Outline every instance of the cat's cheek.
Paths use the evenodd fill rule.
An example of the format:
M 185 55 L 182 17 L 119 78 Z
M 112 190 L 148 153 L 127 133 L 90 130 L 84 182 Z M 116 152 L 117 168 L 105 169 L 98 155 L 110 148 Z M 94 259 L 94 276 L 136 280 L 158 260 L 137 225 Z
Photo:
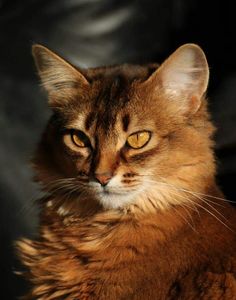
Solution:
M 75 162 L 74 165 L 76 172 L 76 174 L 84 174 L 88 175 L 90 171 L 90 164 L 88 160 L 84 158 L 85 159 L 80 159 Z
M 86 165 L 88 155 L 85 155 L 80 152 L 76 152 L 72 151 L 67 147 L 64 144 L 63 147 L 62 151 L 55 153 L 54 159 L 56 159 L 57 163 L 62 170 L 64 175 L 67 177 L 76 177 L 81 171 L 85 172 L 85 168 L 84 165 Z

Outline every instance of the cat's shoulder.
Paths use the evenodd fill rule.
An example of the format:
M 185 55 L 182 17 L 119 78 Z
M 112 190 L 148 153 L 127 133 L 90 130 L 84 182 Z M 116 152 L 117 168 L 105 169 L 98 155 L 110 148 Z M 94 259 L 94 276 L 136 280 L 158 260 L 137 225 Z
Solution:
M 236 291 L 236 253 L 235 256 L 227 259 L 219 268 L 210 266 L 206 267 L 201 270 L 193 270 L 189 273 L 184 276 L 180 281 L 175 283 L 173 287 L 171 295 L 175 295 L 175 299 L 182 299 L 191 300 L 200 299 L 207 300 L 205 299 L 223 300 L 230 300 L 235 299 Z

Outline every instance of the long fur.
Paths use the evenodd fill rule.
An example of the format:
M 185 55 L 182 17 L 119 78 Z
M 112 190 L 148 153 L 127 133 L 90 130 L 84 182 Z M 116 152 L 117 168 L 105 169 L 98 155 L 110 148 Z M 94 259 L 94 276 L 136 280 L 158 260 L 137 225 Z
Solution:
M 209 117 L 205 95 L 209 72 L 205 57 L 201 49 L 194 45 L 186 45 L 178 49 L 159 69 L 156 65 L 138 66 L 126 65 L 84 70 L 77 70 L 44 47 L 36 46 L 34 54 L 42 81 L 49 94 L 49 102 L 54 112 L 44 133 L 33 160 L 37 180 L 48 195 L 39 200 L 41 209 L 39 235 L 35 240 L 23 239 L 17 242 L 18 253 L 26 269 L 24 274 L 32 284 L 32 288 L 24 298 L 47 300 L 54 299 L 81 300 L 156 299 L 160 300 L 173 299 L 189 300 L 194 299 L 234 299 L 236 295 L 236 267 L 235 210 L 223 196 L 215 182 L 215 163 L 212 137 L 214 129 Z M 127 145 L 127 136 L 141 130 L 149 130 L 151 137 L 146 146 L 134 150 Z M 71 136 L 75 131 L 86 142 L 86 147 L 77 147 Z M 109 182 L 105 187 L 97 180 L 98 176 L 108 176 Z

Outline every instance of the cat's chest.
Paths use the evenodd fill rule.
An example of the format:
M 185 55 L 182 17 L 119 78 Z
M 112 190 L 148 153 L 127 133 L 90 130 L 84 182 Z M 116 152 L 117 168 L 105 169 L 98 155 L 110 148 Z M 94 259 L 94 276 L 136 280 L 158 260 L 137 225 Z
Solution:
M 21 246 L 24 261 L 31 268 L 32 274 L 36 274 L 39 288 L 46 288 L 42 293 L 52 294 L 56 291 L 62 295 L 69 295 L 69 299 L 91 300 L 96 299 L 133 299 L 137 300 L 146 299 L 178 299 L 179 292 L 182 299 L 196 299 L 190 297 L 196 285 L 196 276 L 200 276 L 195 295 L 207 281 L 201 278 L 206 274 L 205 278 L 215 278 L 214 273 L 224 273 L 224 265 L 219 262 L 222 251 L 214 252 L 217 247 L 221 247 L 218 240 L 213 237 L 206 248 L 206 235 L 196 234 L 190 229 L 174 227 L 176 230 L 166 230 L 168 223 L 163 227 L 160 222 L 149 219 L 141 222 L 125 219 L 122 222 L 118 219 L 104 220 L 104 215 L 102 219 L 98 218 L 92 223 L 90 219 L 84 223 L 79 220 L 65 220 L 53 219 L 51 224 L 46 223 L 41 225 L 41 241 L 26 241 Z M 208 267 L 211 259 L 214 266 L 219 263 L 219 269 L 209 270 L 213 275 L 208 276 Z M 187 280 L 191 286 L 191 292 L 185 283 Z M 213 284 L 209 280 L 209 287 Z M 220 275 L 220 280 L 225 277 Z M 47 283 L 47 287 L 45 287 L 45 279 Z
M 128 220 L 121 222 L 115 220 L 108 222 L 85 222 L 77 223 L 63 220 L 63 225 L 59 230 L 53 231 L 49 228 L 45 227 L 47 233 L 49 238 L 53 244 L 56 240 L 63 245 L 63 251 L 67 251 L 71 253 L 71 257 L 76 258 L 81 268 L 94 272 L 98 269 L 104 273 L 108 272 L 115 277 L 119 270 L 124 274 L 125 270 L 134 276 L 146 273 L 146 275 L 158 272 L 159 274 L 167 272 L 171 268 L 173 274 L 179 267 L 190 263 L 193 253 L 192 247 L 198 247 L 198 252 L 201 252 L 201 240 L 197 241 L 190 230 L 179 230 L 177 226 L 175 231 L 171 231 L 167 228 L 166 230 L 154 220 L 150 220 L 147 222 L 136 222 Z M 57 238 L 50 238 L 53 236 Z
M 167 238 L 166 233 L 157 226 L 131 223 L 127 222 L 118 224 L 114 222 L 109 224 L 97 223 L 90 223 L 77 225 L 69 224 L 60 232 L 60 242 L 63 246 L 62 253 L 66 253 L 68 265 L 71 258 L 70 265 L 76 266 L 75 270 L 77 278 L 86 278 L 96 283 L 97 288 L 103 286 L 103 291 L 110 288 L 119 290 L 123 286 L 132 290 L 144 285 L 155 286 L 159 285 L 163 287 L 177 274 L 181 267 L 188 264 L 190 252 L 186 249 L 184 254 L 178 245 L 180 242 L 170 237 Z M 184 260 L 179 258 L 180 255 L 184 255 Z

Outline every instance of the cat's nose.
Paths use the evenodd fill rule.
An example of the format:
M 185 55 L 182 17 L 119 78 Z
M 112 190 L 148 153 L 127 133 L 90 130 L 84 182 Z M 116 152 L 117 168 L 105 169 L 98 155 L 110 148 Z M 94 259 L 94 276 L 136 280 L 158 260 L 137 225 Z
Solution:
M 111 178 L 112 178 L 112 174 L 107 172 L 108 173 L 104 173 L 98 174 L 100 173 L 95 174 L 95 179 L 103 186 L 107 185 Z

